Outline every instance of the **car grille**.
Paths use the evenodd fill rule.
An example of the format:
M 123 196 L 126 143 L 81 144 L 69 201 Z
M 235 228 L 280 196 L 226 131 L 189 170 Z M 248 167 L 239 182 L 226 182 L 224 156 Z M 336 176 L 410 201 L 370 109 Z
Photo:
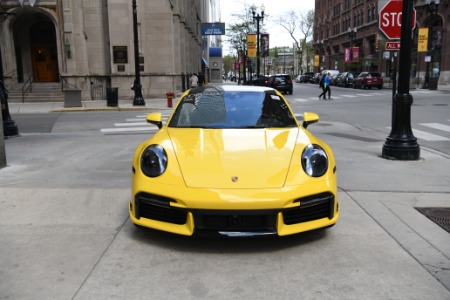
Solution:
M 277 212 L 269 210 L 259 211 L 232 211 L 228 210 L 224 211 L 206 211 L 201 210 L 197 211 L 194 211 L 194 221 L 196 230 L 201 231 L 234 231 L 257 232 L 276 232 L 276 220 Z
M 334 196 L 328 193 L 324 193 L 304 198 L 298 199 L 300 203 L 300 207 L 298 207 L 286 210 L 283 211 L 283 215 L 284 223 L 288 225 L 311 221 L 319 219 L 326 218 L 332 219 L 334 215 Z
M 276 223 L 278 210 L 257 210 L 253 211 L 241 210 L 192 210 L 196 231 L 235 231 L 272 232 L 276 231 Z M 139 219 L 140 217 L 165 222 L 181 225 L 187 222 L 188 210 L 177 208 L 170 206 L 170 202 L 174 202 L 173 199 L 145 193 L 139 193 L 135 198 L 135 216 Z M 335 200 L 333 195 L 329 193 L 324 193 L 295 200 L 300 202 L 300 207 L 290 209 L 282 210 L 283 218 L 286 225 L 296 224 L 324 218 L 332 219 L 334 215 L 334 206 Z
M 170 202 L 174 200 L 156 195 L 149 194 L 145 193 L 141 193 L 135 196 L 135 216 L 138 220 L 141 217 L 154 220 L 176 224 L 181 225 L 187 223 L 187 211 L 183 209 L 175 208 L 170 206 Z

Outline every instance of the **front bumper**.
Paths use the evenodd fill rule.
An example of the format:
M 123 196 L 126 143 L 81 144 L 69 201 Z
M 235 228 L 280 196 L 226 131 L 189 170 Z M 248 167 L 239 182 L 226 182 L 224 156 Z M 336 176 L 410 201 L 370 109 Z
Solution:
M 225 209 L 212 206 L 203 208 L 192 205 L 188 207 L 184 203 L 173 198 L 156 195 L 145 192 L 138 192 L 129 206 L 131 220 L 134 224 L 155 229 L 183 235 L 189 235 L 216 234 L 224 236 L 243 236 L 276 235 L 283 236 L 335 225 L 339 217 L 339 203 L 336 197 L 336 193 L 330 192 L 324 192 L 297 198 L 269 200 L 270 196 L 263 199 L 248 201 L 240 201 L 224 205 Z

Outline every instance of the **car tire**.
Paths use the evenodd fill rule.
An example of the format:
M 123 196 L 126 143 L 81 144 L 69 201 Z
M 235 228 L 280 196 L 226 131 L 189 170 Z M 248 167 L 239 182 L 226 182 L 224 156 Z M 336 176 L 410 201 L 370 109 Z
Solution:
M 353 84 L 353 89 L 356 89 L 356 84 Z
M 382 88 L 381 84 L 379 87 L 378 85 L 378 89 L 382 89 Z

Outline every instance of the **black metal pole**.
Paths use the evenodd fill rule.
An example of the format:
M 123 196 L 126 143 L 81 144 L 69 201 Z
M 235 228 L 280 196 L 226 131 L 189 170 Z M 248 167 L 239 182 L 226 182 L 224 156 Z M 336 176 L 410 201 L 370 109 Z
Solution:
M 134 96 L 133 103 L 134 106 L 139 106 L 146 105 L 142 94 L 142 86 L 140 81 L 140 77 L 139 54 L 139 45 L 138 32 L 137 19 L 136 0 L 132 0 L 133 22 L 134 45 L 134 49 L 135 71 L 135 78 L 134 83 L 132 88 L 135 94 Z
M 261 22 L 264 18 L 264 7 L 262 7 L 262 9 L 261 14 L 255 14 L 257 13 L 253 10 L 252 12 L 253 16 L 253 20 L 256 20 L 257 24 L 257 43 L 256 62 L 256 67 L 257 65 L 256 74 L 257 78 L 259 78 L 260 72 L 260 35 L 259 37 L 260 31 L 260 20 Z
M 1 47 L 0 49 L 0 86 L 1 92 L 5 97 L 3 105 L 3 109 L 0 109 L 1 111 L 3 123 L 3 132 L 0 132 L 0 134 L 4 134 L 6 136 L 14 136 L 19 135 L 18 127 L 15 122 L 10 115 L 9 107 L 7 99 L 8 95 L 8 91 L 4 85 L 4 80 L 3 65 L 1 53 Z M 1 17 L 0 22 L 5 20 L 9 16 L 14 16 L 14 13 L 0 13 Z
M 259 23 L 259 14 L 257 17 L 257 54 L 256 52 L 257 56 L 257 75 L 256 73 L 257 78 L 259 78 L 260 72 L 260 40 L 259 36 L 260 32 Z
M 246 75 L 247 71 L 246 69 L 247 67 L 247 52 L 245 44 L 246 44 L 247 40 L 245 39 L 241 41 L 243 41 L 243 84 L 246 85 L 247 83 Z
M 413 134 L 411 126 L 411 107 L 413 102 L 413 98 L 409 91 L 410 80 L 412 33 L 412 23 L 413 1 L 403 1 L 402 12 L 402 21 L 400 47 L 398 91 L 393 100 L 393 108 L 392 129 L 383 146 L 382 153 L 382 157 L 387 159 L 402 160 L 418 160 L 420 157 L 420 148 Z
M 241 84 L 240 79 L 241 81 L 241 50 L 238 49 L 238 60 L 237 58 L 238 66 L 238 85 L 240 85 Z

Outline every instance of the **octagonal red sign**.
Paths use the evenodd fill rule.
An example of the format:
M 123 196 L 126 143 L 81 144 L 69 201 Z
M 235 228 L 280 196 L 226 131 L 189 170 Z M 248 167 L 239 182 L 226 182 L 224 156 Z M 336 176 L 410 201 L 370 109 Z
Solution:
M 391 0 L 380 10 L 379 21 L 379 29 L 385 34 L 387 38 L 392 39 L 400 39 L 401 35 L 402 13 L 403 0 Z M 412 29 L 416 28 L 415 27 L 416 19 L 416 12 L 413 8 L 412 25 Z

